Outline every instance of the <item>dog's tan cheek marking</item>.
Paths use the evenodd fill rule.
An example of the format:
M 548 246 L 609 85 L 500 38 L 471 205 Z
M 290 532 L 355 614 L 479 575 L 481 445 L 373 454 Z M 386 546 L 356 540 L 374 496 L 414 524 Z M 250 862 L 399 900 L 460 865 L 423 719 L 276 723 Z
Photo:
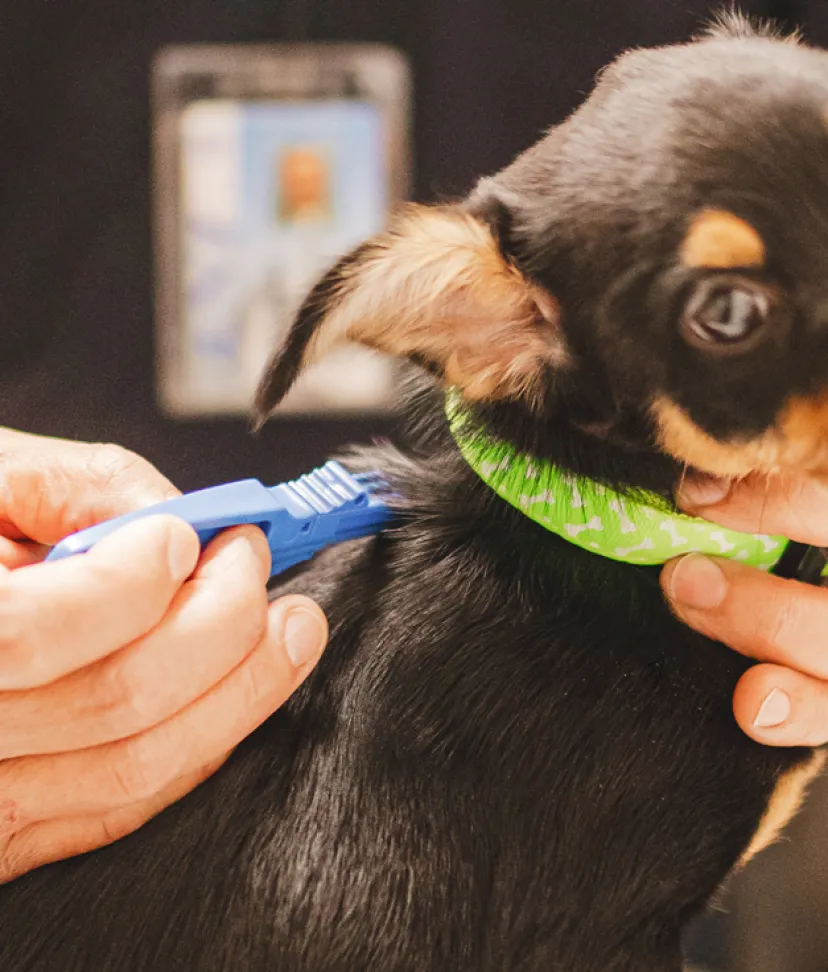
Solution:
M 771 436 L 742 443 L 729 444 L 720 442 L 706 433 L 693 422 L 682 408 L 666 397 L 659 397 L 653 404 L 652 411 L 657 426 L 660 446 L 666 452 L 680 461 L 708 474 L 731 477 L 741 477 L 762 466 L 763 462 L 774 462 L 775 446 Z
M 792 398 L 783 410 L 777 423 L 786 447 L 783 458 L 785 466 L 802 472 L 821 473 L 828 473 L 828 394 L 817 398 Z
M 463 212 L 423 208 L 409 209 L 367 252 L 365 258 L 352 268 L 330 301 L 331 310 L 305 354 L 305 368 L 344 340 L 358 341 L 384 353 L 401 356 L 415 354 L 439 364 L 448 382 L 461 388 L 469 399 L 520 397 L 533 399 L 540 391 L 545 364 L 561 365 L 565 359 L 558 328 L 559 308 L 553 297 L 528 282 L 502 255 L 489 229 Z
M 680 248 L 680 258 L 682 265 L 689 268 L 710 269 L 731 269 L 739 267 L 757 267 L 763 265 L 766 255 L 764 243 L 756 230 L 745 221 L 729 212 L 721 210 L 706 210 L 696 216 Z
M 777 783 L 761 821 L 748 847 L 737 863 L 737 868 L 743 867 L 755 855 L 775 842 L 785 827 L 801 807 L 809 786 L 824 768 L 828 754 L 823 749 L 814 753 L 809 761 L 783 775 Z
M 789 472 L 828 477 L 828 395 L 815 399 L 794 398 L 781 410 L 774 427 L 754 439 L 741 442 L 721 443 L 699 428 L 679 406 L 663 395 L 654 402 L 652 409 L 662 449 L 680 461 L 712 475 L 739 477 L 752 472 L 772 473 Z

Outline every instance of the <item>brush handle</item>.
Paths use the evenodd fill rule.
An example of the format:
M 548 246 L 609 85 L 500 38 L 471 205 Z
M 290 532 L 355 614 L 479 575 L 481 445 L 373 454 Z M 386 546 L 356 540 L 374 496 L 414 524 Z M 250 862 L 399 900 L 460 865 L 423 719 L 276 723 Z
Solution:
M 377 533 L 392 520 L 392 513 L 379 494 L 384 484 L 378 473 L 353 476 L 335 461 L 294 481 L 267 488 L 257 479 L 248 479 L 200 490 L 105 522 L 66 537 L 52 549 L 46 560 L 55 561 L 87 552 L 102 539 L 128 523 L 153 515 L 164 514 L 180 517 L 195 528 L 203 547 L 225 528 L 245 524 L 257 525 L 266 534 L 272 555 L 271 577 L 309 558 L 328 545 Z

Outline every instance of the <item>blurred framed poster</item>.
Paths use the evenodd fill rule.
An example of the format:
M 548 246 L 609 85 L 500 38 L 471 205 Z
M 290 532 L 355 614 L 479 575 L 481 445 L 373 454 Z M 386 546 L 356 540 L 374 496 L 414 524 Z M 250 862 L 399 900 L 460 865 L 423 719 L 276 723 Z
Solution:
M 259 378 L 271 354 L 284 339 L 297 306 L 321 274 L 342 255 L 384 226 L 391 210 L 407 196 L 410 174 L 409 144 L 410 80 L 407 63 L 395 49 L 371 45 L 230 46 L 168 47 L 156 60 L 153 79 L 157 385 L 159 405 L 169 414 L 182 417 L 247 413 Z M 320 362 L 299 380 L 281 409 L 286 412 L 331 415 L 388 410 L 395 371 L 392 362 L 366 349 L 347 346 Z

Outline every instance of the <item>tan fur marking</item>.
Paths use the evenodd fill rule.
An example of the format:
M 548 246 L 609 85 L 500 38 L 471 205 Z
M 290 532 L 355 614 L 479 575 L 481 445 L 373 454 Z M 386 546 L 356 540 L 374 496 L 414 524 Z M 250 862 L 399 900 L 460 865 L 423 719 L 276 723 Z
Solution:
M 552 297 L 527 281 L 502 255 L 488 227 L 458 210 L 418 208 L 409 209 L 379 238 L 331 300 L 332 310 L 305 354 L 305 368 L 341 342 L 352 339 L 392 355 L 418 354 L 441 365 L 448 382 L 461 388 L 468 399 L 519 397 L 532 399 L 538 392 L 545 362 L 560 364 L 563 356 L 557 330 L 559 307 Z
M 659 431 L 659 440 L 662 448 L 677 459 L 704 472 L 719 476 L 740 477 L 752 472 L 768 473 L 793 472 L 818 476 L 828 474 L 828 396 L 818 399 L 792 399 L 781 412 L 774 428 L 753 439 L 727 443 L 718 441 L 699 428 L 679 406 L 665 397 L 657 399 L 652 409 Z
M 718 210 L 708 210 L 699 214 L 694 220 L 681 246 L 681 261 L 684 266 L 693 268 L 728 269 L 739 267 L 761 266 L 765 259 L 765 246 L 757 231 L 745 221 L 729 212 Z
M 712 437 L 698 427 L 680 407 L 670 400 L 662 397 L 653 404 L 653 413 L 658 426 L 660 445 L 665 451 L 679 460 L 701 471 L 720 476 L 735 477 L 744 476 L 760 467 L 761 444 L 754 439 L 741 443 L 722 443 Z
M 814 753 L 810 761 L 786 773 L 779 779 L 763 816 L 751 842 L 739 861 L 737 867 L 743 866 L 755 855 L 776 841 L 782 831 L 801 807 L 808 787 L 824 768 L 828 754 L 823 749 Z
M 828 470 L 828 394 L 815 399 L 795 398 L 790 401 L 780 417 L 778 424 L 782 436 L 788 447 L 784 464 L 816 472 Z

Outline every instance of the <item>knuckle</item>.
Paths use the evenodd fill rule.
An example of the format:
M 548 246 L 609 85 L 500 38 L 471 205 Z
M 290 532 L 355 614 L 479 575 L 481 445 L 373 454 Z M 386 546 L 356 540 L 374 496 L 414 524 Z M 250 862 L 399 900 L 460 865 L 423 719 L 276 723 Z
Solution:
M 102 714 L 119 738 L 142 730 L 154 724 L 157 708 L 155 701 L 158 696 L 151 688 L 143 674 L 141 666 L 129 661 L 121 661 L 107 666 L 99 679 L 95 690 L 96 702 L 92 705 L 98 713 Z
M 239 648 L 239 653 L 246 656 L 262 641 L 266 633 L 268 624 L 267 599 L 258 591 L 253 596 L 248 592 L 239 592 L 235 597 L 232 604 L 224 611 L 221 624 Z
M 120 815 L 112 814 L 106 814 L 98 821 L 99 833 L 99 837 L 95 844 L 102 846 L 107 846 L 119 840 L 137 828 L 142 821 L 138 820 L 126 822 Z
M 0 609 L 0 654 L 7 656 L 11 654 L 25 653 L 29 642 L 25 635 L 23 624 L 15 611 L 5 611 Z
M 30 457 L 14 456 L 3 461 L 2 489 L 5 505 L 16 512 L 15 518 L 25 523 L 40 523 L 43 518 L 41 514 L 46 505 L 47 496 L 51 508 L 59 508 L 63 505 L 65 491 L 60 470 L 39 464 Z
M 279 664 L 277 653 L 263 645 L 261 650 L 257 651 L 243 668 L 242 675 L 241 703 L 245 711 L 252 712 L 261 709 L 264 702 L 279 693 L 284 694 L 284 674 Z
M 252 645 L 257 644 L 264 638 L 268 624 L 268 604 L 266 592 L 248 585 L 244 590 L 240 592 L 236 606 L 237 624 L 241 639 L 247 644 Z
M 245 666 L 242 673 L 242 681 L 240 694 L 242 711 L 251 712 L 259 708 L 262 699 L 269 694 L 272 686 L 272 673 L 270 667 L 261 663 L 259 658 L 255 662 Z
M 124 741 L 119 745 L 117 754 L 110 767 L 111 778 L 116 797 L 124 805 L 151 799 L 162 789 L 168 780 L 168 776 L 153 746 L 148 743 L 145 737 L 138 736 Z
M 32 847 L 29 841 L 21 842 L 17 839 L 11 839 L 7 842 L 0 842 L 0 885 L 6 884 L 33 869 L 39 862 L 37 856 L 37 846 Z
M 121 487 L 134 481 L 152 482 L 162 478 L 149 461 L 121 445 L 110 443 L 105 443 L 93 447 L 95 451 L 93 456 L 94 466 L 103 490 Z
M 33 687 L 45 684 L 51 680 L 51 669 L 48 656 L 33 633 L 30 625 L 26 624 L 21 612 L 13 610 L 0 611 L 0 656 L 4 669 L 15 682 L 19 682 L 22 687 Z
M 19 804 L 14 798 L 3 798 L 0 802 L 0 845 L 9 841 L 11 837 L 21 829 L 23 825 L 22 815 Z
M 116 478 L 140 465 L 142 460 L 138 455 L 115 443 L 103 443 L 95 447 L 95 461 L 101 475 L 111 478 Z
M 761 636 L 764 631 L 764 639 L 768 648 L 777 651 L 784 648 L 789 640 L 791 631 L 795 630 L 798 615 L 792 590 L 786 585 L 770 598 L 768 606 L 770 614 L 770 626 L 764 625 L 757 618 L 756 622 L 758 630 L 757 634 Z
M 772 660 L 797 668 L 805 664 L 810 674 L 820 678 L 828 678 L 828 659 L 823 658 L 824 653 L 815 641 L 815 621 L 822 617 L 823 612 L 813 599 L 811 590 L 802 591 L 795 581 L 782 581 L 769 599 L 766 612 L 757 612 L 764 617 L 756 619 L 757 639 Z
M 796 593 L 796 586 L 793 582 L 761 577 L 761 588 L 757 584 L 752 572 L 733 601 L 730 620 L 735 630 L 741 633 L 740 641 L 745 645 L 747 654 L 760 660 L 778 661 L 789 653 L 792 644 L 796 644 L 796 632 L 799 625 L 801 612 Z

